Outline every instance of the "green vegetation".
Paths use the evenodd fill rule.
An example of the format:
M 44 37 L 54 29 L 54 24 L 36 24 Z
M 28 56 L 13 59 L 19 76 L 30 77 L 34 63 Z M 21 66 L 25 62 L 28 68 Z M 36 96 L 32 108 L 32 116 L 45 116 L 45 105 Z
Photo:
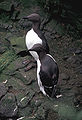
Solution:
M 0 56 L 0 71 L 1 73 L 3 69 L 4 71 L 4 67 L 5 69 L 10 63 L 11 62 L 17 57 L 14 51 L 13 50 L 9 50 L 7 51 Z
M 9 16 L 4 15 L 6 14 L 2 14 L 1 13 L 0 18 L 3 22 L 8 22 L 9 20 Z
M 28 8 L 32 6 L 33 5 L 37 4 L 36 0 L 20 0 L 20 4 L 21 2 L 22 4 L 25 8 L 29 7 Z M 19 3 L 19 0 L 18 1 Z

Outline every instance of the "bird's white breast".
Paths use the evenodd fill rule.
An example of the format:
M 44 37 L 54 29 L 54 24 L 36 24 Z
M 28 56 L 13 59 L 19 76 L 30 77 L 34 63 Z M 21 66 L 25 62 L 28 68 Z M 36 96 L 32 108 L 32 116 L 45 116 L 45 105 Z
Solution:
M 42 44 L 42 41 L 39 37 L 34 31 L 32 28 L 31 30 L 27 32 L 26 37 L 26 45 L 28 49 L 28 50 L 32 48 L 35 44 Z M 35 59 L 37 62 L 38 57 L 37 53 L 33 51 L 30 51 L 30 53 Z
M 26 45 L 28 49 L 30 49 L 34 46 L 32 45 L 38 44 L 36 43 L 42 44 L 42 41 L 34 31 L 32 28 L 31 30 L 27 32 L 26 37 Z
M 40 90 L 45 96 L 46 94 L 44 90 L 44 85 L 43 87 L 42 83 L 40 79 L 40 75 L 39 75 L 41 64 L 39 58 L 37 61 L 37 74 L 38 84 L 40 88 Z

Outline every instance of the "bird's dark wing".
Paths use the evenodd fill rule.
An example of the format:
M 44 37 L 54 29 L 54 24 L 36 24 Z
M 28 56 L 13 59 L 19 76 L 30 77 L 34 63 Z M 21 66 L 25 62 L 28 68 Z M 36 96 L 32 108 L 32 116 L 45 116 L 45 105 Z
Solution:
M 41 70 L 39 73 L 41 81 L 43 86 L 47 86 L 48 87 L 53 86 L 53 84 L 52 79 L 51 79 L 49 74 Z
M 55 90 L 55 86 L 53 86 L 57 84 L 57 80 L 56 79 L 55 81 L 56 77 L 55 73 L 52 77 L 54 78 L 50 78 L 50 76 L 46 73 L 44 71 L 40 71 L 39 75 L 40 73 L 40 77 L 43 87 L 44 85 L 44 89 L 47 95 L 51 97 L 55 97 L 56 95 Z

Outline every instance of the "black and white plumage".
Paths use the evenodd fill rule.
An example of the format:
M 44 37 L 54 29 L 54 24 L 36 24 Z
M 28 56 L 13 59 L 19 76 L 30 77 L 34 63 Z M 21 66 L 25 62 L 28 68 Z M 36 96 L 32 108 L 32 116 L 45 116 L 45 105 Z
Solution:
M 26 35 L 26 45 L 28 49 L 28 50 L 32 48 L 35 44 L 41 44 L 45 49 L 47 54 L 48 52 L 49 54 L 49 48 L 47 42 L 47 41 L 42 33 L 40 29 L 41 19 L 39 14 L 34 13 L 28 16 L 24 17 L 24 19 L 27 19 L 32 22 L 32 26 L 31 30 L 28 31 Z M 30 53 L 34 58 L 37 62 L 38 57 L 37 53 L 34 51 L 30 51 Z
M 55 88 L 58 81 L 59 73 L 59 69 L 57 64 L 55 60 L 50 54 L 46 54 L 45 49 L 46 48 L 43 48 L 40 44 L 36 44 L 38 45 L 34 45 L 31 49 L 28 50 L 31 51 L 36 51 L 39 56 L 39 59 L 37 61 L 37 76 L 38 84 L 40 88 L 40 90 L 43 94 L 48 96 L 51 97 L 56 97 L 55 92 Z

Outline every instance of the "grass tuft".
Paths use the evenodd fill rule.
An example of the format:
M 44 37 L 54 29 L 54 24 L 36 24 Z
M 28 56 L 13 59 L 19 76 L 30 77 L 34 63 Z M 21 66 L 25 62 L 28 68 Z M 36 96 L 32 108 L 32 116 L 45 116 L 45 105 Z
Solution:
M 8 50 L 0 56 L 0 74 L 10 63 L 11 62 L 15 59 L 17 58 L 17 57 L 14 51 L 12 50 Z

